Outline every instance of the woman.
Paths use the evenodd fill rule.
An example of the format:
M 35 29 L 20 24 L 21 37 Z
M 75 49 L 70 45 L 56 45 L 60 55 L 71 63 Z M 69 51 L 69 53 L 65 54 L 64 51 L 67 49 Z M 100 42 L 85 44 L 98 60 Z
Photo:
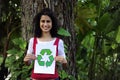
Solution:
M 42 59 L 47 61 L 45 57 L 41 58 L 40 59 L 40 55 L 43 56 L 40 53 L 38 58 L 38 56 L 36 52 L 37 48 L 36 50 L 37 46 L 35 45 L 43 45 L 44 47 L 46 46 L 48 48 L 47 46 L 56 46 L 56 49 L 54 49 L 53 52 L 55 51 L 55 53 L 53 53 L 52 52 L 53 56 L 54 54 L 53 59 L 51 59 L 54 64 L 54 61 L 56 65 L 56 62 L 59 62 L 63 64 L 63 63 L 67 63 L 66 56 L 64 51 L 64 47 L 63 40 L 59 38 L 58 37 L 57 32 L 58 26 L 57 19 L 52 11 L 53 10 L 48 9 L 50 8 L 46 8 L 44 9 L 39 13 L 36 15 L 34 22 L 35 22 L 35 33 L 34 38 L 31 38 L 29 42 L 27 53 L 24 59 L 25 62 L 30 62 L 32 60 L 37 62 L 35 63 L 39 64 L 40 60 L 42 60 Z M 34 66 L 31 76 L 32 80 L 54 80 L 58 79 L 59 76 L 56 68 L 55 67 L 55 72 L 53 74 L 45 73 L 35 73 L 35 71 L 39 71 L 40 70 L 36 70 L 35 65 Z M 43 65 L 38 65 L 41 66 Z M 51 63 L 50 65 L 52 65 Z M 42 49 L 42 46 L 41 47 Z

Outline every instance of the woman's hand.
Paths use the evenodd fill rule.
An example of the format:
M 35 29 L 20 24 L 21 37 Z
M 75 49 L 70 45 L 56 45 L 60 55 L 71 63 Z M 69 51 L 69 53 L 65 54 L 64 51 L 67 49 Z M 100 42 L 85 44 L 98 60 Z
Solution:
M 55 59 L 55 61 L 62 63 L 67 63 L 67 60 L 62 56 L 56 56 Z
M 36 58 L 37 57 L 33 54 L 27 54 L 24 59 L 25 62 L 27 62 L 31 60 L 35 60 Z

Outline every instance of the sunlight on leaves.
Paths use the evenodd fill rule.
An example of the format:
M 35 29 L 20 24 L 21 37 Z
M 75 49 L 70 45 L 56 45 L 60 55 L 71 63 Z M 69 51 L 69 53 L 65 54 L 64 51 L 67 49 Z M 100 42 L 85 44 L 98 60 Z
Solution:
M 61 28 L 58 30 L 58 34 L 64 36 L 71 36 L 71 35 L 68 31 L 63 28 Z

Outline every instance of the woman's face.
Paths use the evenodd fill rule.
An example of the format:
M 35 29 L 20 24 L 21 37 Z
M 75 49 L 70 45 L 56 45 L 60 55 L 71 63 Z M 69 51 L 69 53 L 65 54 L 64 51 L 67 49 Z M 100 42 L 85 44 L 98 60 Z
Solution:
M 44 32 L 50 32 L 50 31 L 52 27 L 52 21 L 50 17 L 46 15 L 42 15 L 40 21 L 40 27 L 43 33 Z

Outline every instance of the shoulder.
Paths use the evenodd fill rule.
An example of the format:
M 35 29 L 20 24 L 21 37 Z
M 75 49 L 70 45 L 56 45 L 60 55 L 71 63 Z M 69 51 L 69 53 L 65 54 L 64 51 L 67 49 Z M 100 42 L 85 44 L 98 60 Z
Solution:
M 33 37 L 28 40 L 30 41 L 28 42 L 33 43 L 34 37 Z
M 33 37 L 28 40 L 31 41 L 35 38 Z
M 65 42 L 60 38 L 56 38 L 59 39 L 59 44 L 63 44 Z

